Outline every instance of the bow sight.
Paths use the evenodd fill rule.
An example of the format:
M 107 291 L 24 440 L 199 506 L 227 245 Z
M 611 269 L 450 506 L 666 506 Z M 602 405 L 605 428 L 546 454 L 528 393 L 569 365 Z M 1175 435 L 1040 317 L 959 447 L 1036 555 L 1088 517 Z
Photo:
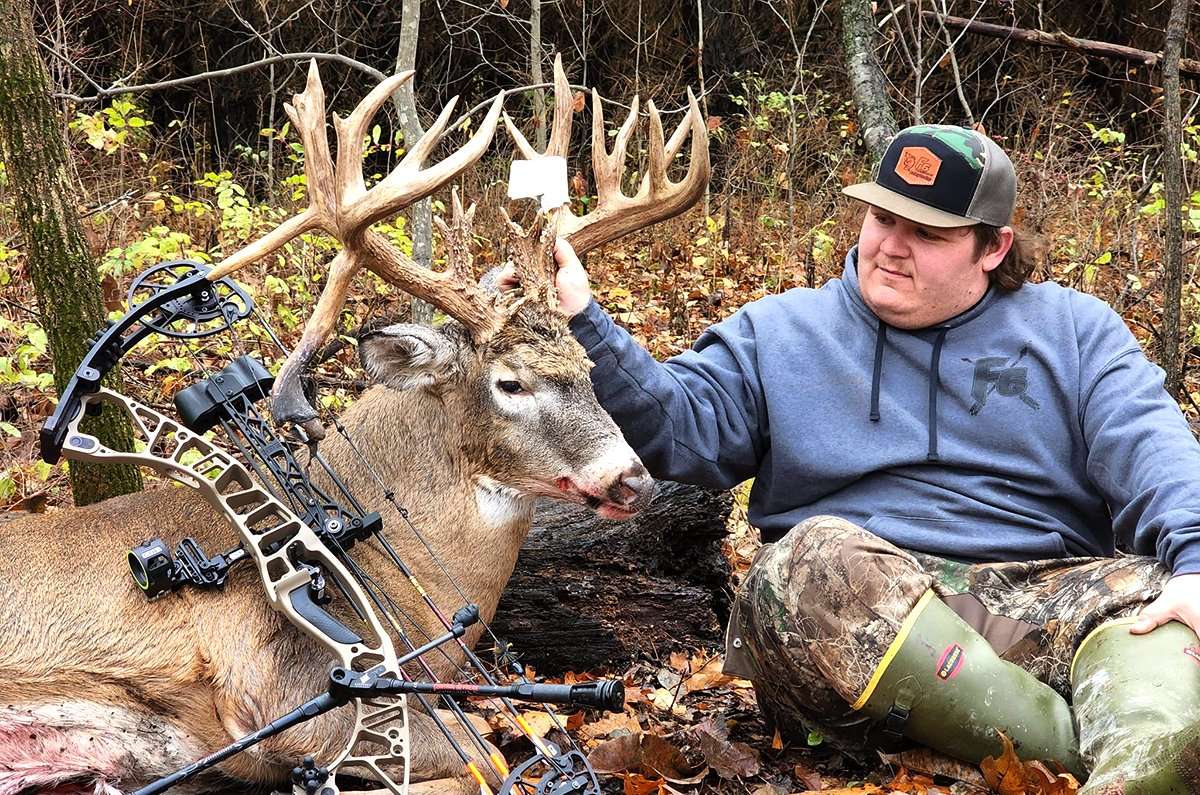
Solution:
M 192 340 L 227 331 L 255 313 L 250 295 L 227 278 L 210 280 L 206 266 L 184 260 L 152 266 L 135 280 L 129 294 L 131 310 L 99 333 L 40 433 L 42 458 L 53 463 L 63 455 L 82 460 L 132 462 L 148 466 L 198 492 L 226 518 L 242 542 L 211 557 L 192 537 L 181 539 L 174 550 L 157 537 L 133 548 L 127 555 L 134 582 L 150 600 L 186 587 L 223 588 L 233 568 L 246 561 L 256 562 L 273 607 L 335 655 L 328 689 L 260 729 L 134 793 L 159 793 L 278 733 L 350 702 L 358 708 L 357 728 L 337 761 L 324 768 L 307 756 L 291 774 L 295 793 L 338 794 L 333 778 L 339 765 L 367 767 L 393 792 L 404 793 L 408 780 L 407 696 L 415 697 L 485 793 L 491 792 L 487 779 L 427 699 L 435 699 L 457 719 L 483 758 L 487 758 L 502 792 L 599 795 L 599 784 L 585 757 L 574 747 L 563 750 L 537 736 L 513 708 L 510 699 L 621 710 L 624 698 L 620 680 L 573 685 L 499 684 L 462 639 L 468 627 L 480 622 L 478 607 L 468 602 L 446 618 L 384 535 L 381 513 L 366 510 L 317 451 L 310 447 L 307 464 L 319 466 L 333 493 L 314 484 L 294 454 L 294 443 L 278 435 L 255 406 L 270 394 L 272 377 L 262 363 L 247 354 L 178 393 L 174 401 L 181 423 L 99 384 L 125 353 L 151 334 Z M 360 568 L 348 551 L 359 542 L 374 544 L 411 584 L 446 632 L 419 644 L 402 630 L 391 598 Z M 510 768 L 466 717 L 458 700 L 463 697 L 499 698 L 511 723 L 533 743 L 534 756 Z M 125 411 L 141 438 L 133 451 L 111 451 L 78 427 L 83 416 L 108 403 Z M 423 656 L 454 642 L 481 682 L 438 682 Z M 376 763 L 384 756 L 356 756 L 353 750 L 359 742 L 381 743 L 378 727 L 389 721 L 402 727 L 387 731 L 388 758 L 404 763 L 404 777 L 397 782 Z M 384 493 L 400 520 L 421 537 L 390 490 Z M 238 455 L 224 451 L 207 439 L 220 428 Z M 414 665 L 432 679 L 418 682 L 406 671 Z M 391 644 L 395 635 L 407 650 L 398 654 Z

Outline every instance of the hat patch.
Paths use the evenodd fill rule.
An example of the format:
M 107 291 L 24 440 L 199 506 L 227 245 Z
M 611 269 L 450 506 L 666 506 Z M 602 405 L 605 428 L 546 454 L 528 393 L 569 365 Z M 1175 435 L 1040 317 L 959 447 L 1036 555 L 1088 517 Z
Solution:
M 941 165 L 942 160 L 926 147 L 915 146 L 902 148 L 894 170 L 897 175 L 907 184 L 928 186 L 933 185 Z

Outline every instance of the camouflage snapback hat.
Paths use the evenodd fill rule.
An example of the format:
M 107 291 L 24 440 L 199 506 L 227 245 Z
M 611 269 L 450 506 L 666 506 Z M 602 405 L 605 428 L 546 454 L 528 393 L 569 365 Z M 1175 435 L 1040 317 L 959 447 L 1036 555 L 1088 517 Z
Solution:
M 998 227 L 1010 224 L 1016 200 L 1016 175 L 1011 161 L 999 146 L 984 134 L 965 128 L 946 125 L 918 125 L 901 130 L 889 144 L 874 181 L 852 185 L 842 189 L 845 194 L 917 223 L 940 228 L 960 227 L 982 223 Z

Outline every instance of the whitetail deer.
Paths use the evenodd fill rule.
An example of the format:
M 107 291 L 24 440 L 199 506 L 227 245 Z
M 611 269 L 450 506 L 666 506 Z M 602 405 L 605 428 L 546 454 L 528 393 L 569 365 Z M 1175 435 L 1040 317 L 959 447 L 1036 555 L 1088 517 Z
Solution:
M 371 117 L 409 73 L 391 78 L 369 94 L 346 120 L 333 118 L 338 142 L 336 163 L 326 140 L 324 96 L 314 63 L 305 89 L 287 110 L 305 145 L 310 208 L 220 264 L 213 278 L 269 255 L 299 233 L 320 227 L 343 244 L 302 341 L 278 378 L 276 411 L 320 433 L 294 379 L 333 326 L 354 273 L 363 265 L 454 318 L 438 328 L 404 324 L 386 327 L 360 341 L 361 359 L 378 382 L 339 419 L 383 481 L 369 477 L 344 438 L 331 434 L 319 449 L 365 503 L 383 504 L 383 492 L 392 490 L 465 593 L 490 620 L 530 526 L 533 499 L 542 496 L 587 504 L 605 517 L 627 517 L 651 498 L 653 483 L 591 391 L 588 360 L 555 307 L 550 247 L 555 218 L 519 238 L 513 257 L 524 285 L 520 295 L 492 295 L 475 283 L 471 271 L 470 213 L 456 206 L 451 224 L 442 226 L 448 262 L 444 272 L 423 271 L 368 227 L 455 178 L 483 154 L 499 118 L 499 98 L 468 145 L 429 169 L 421 168 L 450 115 L 450 106 L 389 176 L 367 190 L 361 172 L 362 141 Z M 229 545 L 230 533 L 222 518 L 188 489 L 168 488 L 113 499 L 94 506 L 5 520 L 0 543 L 0 795 L 40 792 L 116 794 L 143 785 L 257 728 L 327 686 L 328 660 L 308 637 L 270 608 L 252 571 L 235 570 L 224 592 L 186 591 L 147 604 L 130 584 L 125 551 L 151 536 L 191 536 L 214 549 Z M 636 122 L 636 105 L 607 154 L 598 96 L 594 95 L 593 154 L 599 202 L 586 217 L 559 210 L 558 227 L 580 253 L 682 211 L 701 195 L 710 173 L 705 126 L 695 101 L 668 145 L 652 107 L 649 170 L 635 198 L 622 196 L 620 181 L 626 144 Z M 285 785 L 291 767 L 306 752 L 325 760 L 344 743 L 349 719 L 336 710 L 241 753 L 179 791 L 213 791 Z M 413 713 L 410 724 L 413 792 L 477 791 L 426 715 Z M 463 603 L 426 549 L 400 526 L 388 537 L 437 603 L 452 607 Z M 367 547 L 360 565 L 399 597 L 403 611 L 432 635 L 439 631 L 415 593 L 378 549 Z M 556 62 L 556 111 L 549 153 L 565 155 L 570 136 L 571 96 L 561 64 Z M 667 179 L 667 167 L 690 132 L 693 141 L 687 177 L 677 183 Z M 440 675 L 452 675 L 455 659 L 439 658 L 432 663 Z M 520 151 L 539 157 L 509 123 Z

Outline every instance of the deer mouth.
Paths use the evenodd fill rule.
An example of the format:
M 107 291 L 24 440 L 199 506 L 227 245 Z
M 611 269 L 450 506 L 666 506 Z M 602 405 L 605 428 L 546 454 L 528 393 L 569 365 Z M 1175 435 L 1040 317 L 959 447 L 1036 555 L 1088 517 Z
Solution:
M 633 517 L 641 511 L 649 501 L 645 494 L 622 483 L 618 483 L 606 489 L 601 487 L 589 488 L 582 486 L 568 476 L 561 476 L 555 479 L 555 486 L 559 497 L 575 503 L 584 505 L 603 518 L 613 520 L 625 520 Z

